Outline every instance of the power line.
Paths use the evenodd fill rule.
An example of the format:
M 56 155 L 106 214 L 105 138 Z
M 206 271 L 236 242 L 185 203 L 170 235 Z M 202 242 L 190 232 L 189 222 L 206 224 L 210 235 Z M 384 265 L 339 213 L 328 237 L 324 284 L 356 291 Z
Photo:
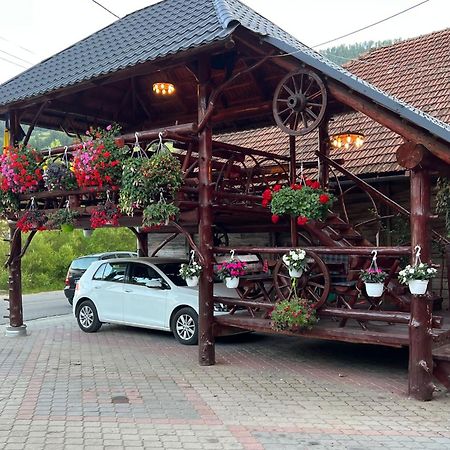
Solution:
M 346 34 L 330 40 L 321 43 L 313 46 L 313 48 L 328 44 L 335 41 L 354 34 L 374 26 L 384 22 L 402 14 L 411 10 L 421 5 L 430 1 L 431 0 L 425 0 L 406 9 L 392 15 L 376 22 Z
M 0 56 L 0 60 L 2 60 L 9 63 L 25 69 L 26 69 L 30 68 L 21 64 L 10 60 L 6 58 Z
M 96 0 L 91 0 L 92 2 L 96 4 L 109 13 L 118 19 L 122 18 L 121 17 L 117 15 L 113 12 L 100 3 Z
M 31 54 L 36 55 L 36 53 L 31 50 L 16 43 L 2 36 L 0 36 L 0 40 L 2 40 L 6 42 L 10 43 L 23 50 Z
M 28 64 L 34 65 L 35 64 L 31 62 L 17 56 L 13 54 L 8 52 L 1 49 L 0 48 L 0 52 L 9 56 L 25 63 Z

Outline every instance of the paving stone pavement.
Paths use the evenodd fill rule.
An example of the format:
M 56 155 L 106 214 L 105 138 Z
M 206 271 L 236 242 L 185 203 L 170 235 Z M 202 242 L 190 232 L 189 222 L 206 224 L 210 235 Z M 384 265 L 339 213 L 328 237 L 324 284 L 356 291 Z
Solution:
M 216 346 L 217 365 L 203 368 L 197 364 L 197 347 L 182 346 L 168 333 L 106 325 L 96 334 L 86 334 L 80 331 L 72 317 L 64 316 L 28 322 L 29 336 L 12 338 L 4 336 L 4 329 L 0 329 L 0 449 L 197 449 L 246 449 L 250 450 L 313 449 L 450 449 L 450 396 L 442 389 L 432 402 L 420 403 L 406 397 L 407 367 L 407 352 L 403 350 L 256 334 L 250 334 L 221 339 Z

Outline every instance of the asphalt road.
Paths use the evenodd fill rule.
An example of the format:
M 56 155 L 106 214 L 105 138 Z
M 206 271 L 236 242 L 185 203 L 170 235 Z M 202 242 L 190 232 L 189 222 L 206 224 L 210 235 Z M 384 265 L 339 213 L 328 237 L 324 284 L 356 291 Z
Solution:
M 71 314 L 72 310 L 62 290 L 60 291 L 47 292 L 36 294 L 23 295 L 23 304 L 24 320 L 25 324 L 29 320 L 61 315 Z M 8 303 L 2 300 L 7 296 L 2 294 L 0 308 L 0 325 L 8 323 L 8 319 L 3 318 L 3 316 L 8 314 L 6 310 Z

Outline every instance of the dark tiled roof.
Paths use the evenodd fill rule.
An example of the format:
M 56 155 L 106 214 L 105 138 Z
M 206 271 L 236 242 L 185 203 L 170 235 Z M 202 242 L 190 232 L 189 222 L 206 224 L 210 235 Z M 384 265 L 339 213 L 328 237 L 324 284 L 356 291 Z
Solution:
M 391 46 L 371 51 L 358 59 L 348 63 L 346 67 L 349 71 L 419 109 L 446 123 L 450 123 L 450 28 L 442 31 L 401 42 Z M 401 137 L 360 113 L 340 117 L 330 125 L 330 133 L 350 130 L 363 132 L 366 137 L 363 147 L 359 149 L 332 151 L 332 157 L 345 159 L 345 167 L 357 174 L 393 172 L 403 170 L 397 165 L 395 151 L 402 142 Z M 278 153 L 288 153 L 288 137 L 277 128 L 267 127 L 261 129 L 243 133 L 223 135 L 221 139 L 229 142 Z M 317 133 L 312 133 L 296 140 L 302 160 L 315 160 L 314 152 L 317 148 Z
M 266 41 L 285 52 L 293 52 L 296 58 L 315 68 L 331 78 L 335 79 L 415 124 L 450 142 L 450 126 L 388 95 L 312 50 L 251 9 L 237 0 L 190 0 L 187 7 L 185 0 L 166 0 L 135 12 L 127 16 L 30 69 L 6 83 L 0 86 L 0 106 L 34 97 L 142 63 L 225 39 L 239 25 L 262 36 Z

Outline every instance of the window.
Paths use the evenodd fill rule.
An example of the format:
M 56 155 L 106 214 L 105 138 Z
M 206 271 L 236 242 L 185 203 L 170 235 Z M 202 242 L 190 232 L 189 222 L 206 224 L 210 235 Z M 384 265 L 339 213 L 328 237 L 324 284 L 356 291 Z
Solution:
M 179 272 L 181 265 L 181 263 L 176 262 L 178 263 L 156 263 L 157 267 L 177 286 L 186 286 L 186 281 L 180 276 Z
M 93 280 L 102 280 L 106 264 L 102 264 L 97 270 L 94 275 L 93 278 Z
M 87 257 L 83 258 L 75 259 L 72 263 L 70 268 L 76 270 L 86 270 L 93 262 L 98 260 L 100 258 L 96 257 Z
M 130 263 L 129 279 L 127 283 L 138 285 L 152 287 L 162 286 L 164 281 L 160 275 L 152 268 L 148 265 L 136 263 Z
M 104 263 L 104 271 L 102 276 L 102 280 L 106 281 L 117 282 L 123 282 L 125 278 L 126 267 L 127 265 L 126 263 L 116 262 L 111 263 Z

